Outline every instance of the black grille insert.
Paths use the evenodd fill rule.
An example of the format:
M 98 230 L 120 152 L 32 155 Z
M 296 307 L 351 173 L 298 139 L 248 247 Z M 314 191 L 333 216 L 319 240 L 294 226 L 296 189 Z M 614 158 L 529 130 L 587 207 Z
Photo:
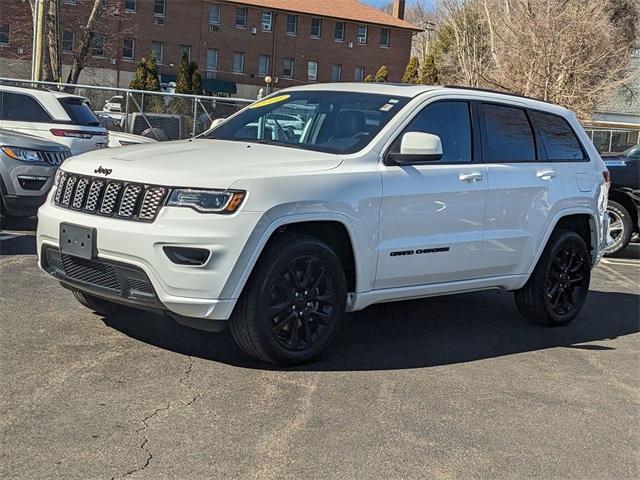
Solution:
M 166 199 L 169 192 L 169 187 L 150 185 L 146 185 L 64 173 L 60 178 L 57 190 L 54 196 L 54 203 L 60 207 L 81 210 L 87 213 L 113 217 L 117 218 L 151 223 L 155 220 Z

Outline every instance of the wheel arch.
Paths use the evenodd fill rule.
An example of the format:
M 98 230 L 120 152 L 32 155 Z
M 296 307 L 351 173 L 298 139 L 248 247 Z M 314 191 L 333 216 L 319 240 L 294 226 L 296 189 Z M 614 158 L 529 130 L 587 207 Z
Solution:
M 558 212 L 550 223 L 541 242 L 535 257 L 527 273 L 531 274 L 533 270 L 539 261 L 542 254 L 554 232 L 560 229 L 565 229 L 574 231 L 580 235 L 586 243 L 591 255 L 591 263 L 595 266 L 601 255 L 601 242 L 600 223 L 592 211 L 587 209 L 576 208 Z
M 243 250 L 221 293 L 220 298 L 238 299 L 245 287 L 248 280 L 258 261 L 270 243 L 281 235 L 289 232 L 313 236 L 322 240 L 332 246 L 340 258 L 345 270 L 348 292 L 356 292 L 362 275 L 358 270 L 361 265 L 358 261 L 358 256 L 355 239 L 355 230 L 349 219 L 340 214 L 296 214 L 272 220 L 266 215 L 257 225 L 249 241 Z

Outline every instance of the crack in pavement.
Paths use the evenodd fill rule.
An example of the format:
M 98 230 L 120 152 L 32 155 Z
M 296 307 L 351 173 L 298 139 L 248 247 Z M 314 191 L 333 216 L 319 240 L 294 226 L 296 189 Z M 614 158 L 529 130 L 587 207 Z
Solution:
M 149 422 L 157 415 L 161 412 L 170 410 L 174 404 L 170 401 L 164 407 L 156 408 L 153 412 L 142 419 L 143 426 L 135 430 L 135 434 L 142 434 L 143 440 L 139 448 L 143 450 L 148 455 L 143 465 L 137 468 L 130 470 L 123 474 L 114 476 L 109 480 L 115 480 L 119 478 L 125 478 L 130 476 L 147 468 L 154 457 L 147 445 L 150 439 L 143 433 L 149 426 Z M 190 388 L 185 384 L 191 375 L 195 361 L 193 357 L 189 356 L 190 362 L 179 381 L 180 384 L 186 388 Z M 183 408 L 193 405 L 203 393 L 197 393 L 195 396 L 185 403 L 181 404 Z

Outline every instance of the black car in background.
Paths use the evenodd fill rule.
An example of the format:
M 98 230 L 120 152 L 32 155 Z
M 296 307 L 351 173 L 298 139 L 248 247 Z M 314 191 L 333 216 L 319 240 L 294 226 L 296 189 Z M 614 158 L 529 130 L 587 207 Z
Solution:
M 640 144 L 628 148 L 621 155 L 613 156 L 602 156 L 611 174 L 612 181 L 609 196 L 608 211 L 610 218 L 610 224 L 607 248 L 605 250 L 605 255 L 612 255 L 624 249 L 629 243 L 634 233 L 639 233 L 640 213 Z

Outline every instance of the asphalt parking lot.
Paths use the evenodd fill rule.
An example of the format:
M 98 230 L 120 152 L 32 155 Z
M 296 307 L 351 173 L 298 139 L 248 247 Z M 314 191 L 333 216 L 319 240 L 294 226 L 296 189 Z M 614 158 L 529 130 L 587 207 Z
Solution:
M 13 479 L 212 478 L 455 478 L 640 479 L 640 245 L 634 244 L 619 258 L 605 260 L 595 271 L 589 302 L 580 318 L 567 328 L 545 329 L 529 325 L 518 315 L 510 294 L 487 292 L 375 306 L 348 317 L 338 342 L 321 361 L 288 371 L 269 368 L 243 357 L 228 333 L 217 335 L 186 329 L 163 317 L 140 312 L 103 318 L 81 307 L 68 292 L 37 269 L 32 221 L 3 226 L 0 236 L 0 477 Z

